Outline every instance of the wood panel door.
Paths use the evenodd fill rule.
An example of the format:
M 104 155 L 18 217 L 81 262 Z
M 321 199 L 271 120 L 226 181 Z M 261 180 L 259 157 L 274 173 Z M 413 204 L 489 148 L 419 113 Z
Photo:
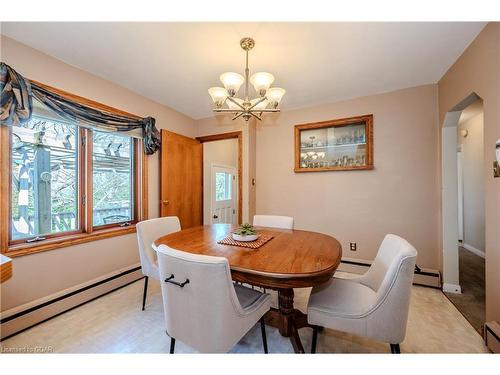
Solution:
M 161 144 L 160 178 L 160 216 L 179 216 L 182 229 L 188 228 L 202 224 L 202 202 L 203 182 L 202 177 L 203 155 L 202 144 L 197 140 L 162 129 L 161 134 L 162 146 Z

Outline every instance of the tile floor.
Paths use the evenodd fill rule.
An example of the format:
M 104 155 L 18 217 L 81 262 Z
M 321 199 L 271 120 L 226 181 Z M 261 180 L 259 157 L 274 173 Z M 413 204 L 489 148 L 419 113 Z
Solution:
M 140 309 L 143 285 L 141 280 L 23 332 L 0 343 L 4 349 L 18 347 L 50 346 L 55 353 L 169 353 L 169 338 L 165 335 L 160 287 L 158 283 L 150 280 L 147 306 L 144 312 Z M 412 297 L 406 339 L 401 345 L 401 353 L 488 353 L 481 337 L 440 290 L 415 286 L 412 289 Z M 318 337 L 318 353 L 389 353 L 389 345 L 380 342 L 327 329 Z M 231 351 L 237 353 L 262 353 L 262 345 L 259 326 L 257 324 Z M 268 343 L 270 353 L 293 353 L 289 339 L 282 337 L 276 329 L 267 326 Z M 295 294 L 296 307 L 304 311 L 310 289 L 298 289 Z M 303 329 L 299 331 L 306 351 L 310 349 L 311 329 Z M 178 341 L 176 345 L 176 353 L 192 353 L 192 349 Z M 336 274 L 341 277 L 349 277 L 349 274 Z

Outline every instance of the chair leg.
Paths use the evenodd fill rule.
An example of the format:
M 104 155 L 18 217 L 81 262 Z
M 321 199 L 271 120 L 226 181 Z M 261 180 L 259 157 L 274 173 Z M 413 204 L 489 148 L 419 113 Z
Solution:
M 265 326 L 264 317 L 261 317 L 260 321 L 262 338 L 264 350 L 265 355 L 266 354 L 268 354 L 267 338 L 266 333 Z
M 142 311 L 146 310 L 145 309 L 146 298 L 147 294 L 148 282 L 149 277 L 147 276 L 145 276 L 144 279 L 145 279 L 143 295 Z
M 170 346 L 170 354 L 174 354 L 175 348 L 175 340 L 176 342 L 175 338 L 171 337 Z
M 391 352 L 393 354 L 400 354 L 400 348 L 399 344 L 390 344 Z
M 317 340 L 318 332 L 318 327 L 314 326 L 313 328 L 313 332 L 311 348 L 311 353 L 314 354 L 316 353 Z

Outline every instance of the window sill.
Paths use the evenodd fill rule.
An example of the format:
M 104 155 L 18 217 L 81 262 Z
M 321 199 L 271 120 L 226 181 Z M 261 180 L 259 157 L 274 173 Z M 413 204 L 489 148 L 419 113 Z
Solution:
M 97 230 L 91 233 L 81 233 L 58 238 L 48 239 L 41 242 L 17 244 L 9 246 L 8 250 L 4 253 L 11 258 L 51 250 L 62 248 L 88 242 L 101 240 L 103 239 L 134 233 L 136 230 L 135 225 L 131 225 L 126 227 L 117 227 L 106 229 Z

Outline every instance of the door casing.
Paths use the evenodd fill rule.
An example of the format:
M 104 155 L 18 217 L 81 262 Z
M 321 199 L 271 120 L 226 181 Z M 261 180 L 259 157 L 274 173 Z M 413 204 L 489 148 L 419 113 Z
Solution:
M 227 139 L 238 139 L 238 166 L 237 170 L 238 194 L 238 200 L 237 204 L 238 208 L 237 217 L 238 224 L 242 224 L 242 176 L 242 170 L 243 146 L 242 131 L 236 131 L 234 132 L 223 133 L 212 135 L 206 136 L 196 137 L 196 140 L 202 143 L 215 141 Z M 202 208 L 203 206 L 203 200 L 202 202 Z M 202 167 L 203 169 L 203 162 Z M 202 189 L 203 192 L 203 186 Z

